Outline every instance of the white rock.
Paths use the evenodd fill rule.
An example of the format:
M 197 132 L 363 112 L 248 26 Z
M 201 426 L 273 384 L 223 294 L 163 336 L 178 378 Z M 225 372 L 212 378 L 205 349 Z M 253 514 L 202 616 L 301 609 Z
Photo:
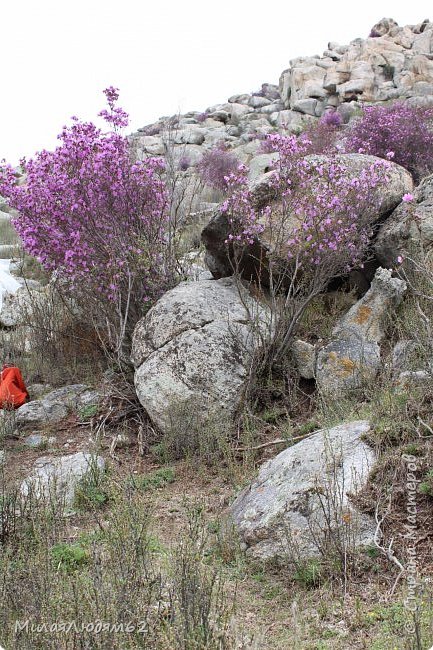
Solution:
M 347 493 L 355 493 L 365 485 L 374 461 L 374 453 L 360 438 L 371 430 L 369 422 L 361 420 L 340 425 L 329 430 L 320 430 L 308 438 L 285 450 L 261 467 L 257 479 L 238 496 L 231 507 L 231 515 L 250 556 L 256 559 L 288 561 L 298 554 L 298 559 L 320 556 L 321 545 L 326 546 L 325 534 L 348 539 L 353 538 L 356 547 L 372 544 L 376 525 L 373 519 L 358 512 L 350 503 Z M 324 512 L 329 513 L 329 527 L 325 522 Z M 336 552 L 335 545 L 331 545 L 330 551 Z
M 87 473 L 95 470 L 99 472 L 103 471 L 105 467 L 105 460 L 99 456 L 93 456 L 88 453 L 79 452 L 71 455 L 51 458 L 47 457 L 40 458 L 35 462 L 34 472 L 23 481 L 20 489 L 21 495 L 25 498 L 30 494 L 36 498 L 48 501 L 52 499 L 58 500 L 69 508 L 73 505 L 76 490 L 80 482 Z
M 274 153 L 268 154 L 264 153 L 254 157 L 250 160 L 249 165 L 249 172 L 248 177 L 250 181 L 253 181 L 260 177 L 263 174 L 269 172 L 272 168 L 275 162 L 278 158 L 278 153 Z
M 135 383 L 138 398 L 154 423 L 164 432 L 171 427 L 170 418 L 172 411 L 192 404 L 192 408 L 218 410 L 223 414 L 232 415 L 239 403 L 248 375 L 248 366 L 259 341 L 244 304 L 249 306 L 252 318 L 257 320 L 264 337 L 269 328 L 264 322 L 270 317 L 267 308 L 259 304 L 251 297 L 246 289 L 241 287 L 242 301 L 235 282 L 231 277 L 219 281 L 205 280 L 194 282 L 184 282 L 165 294 L 138 324 L 134 332 L 132 348 L 132 360 L 136 368 Z
M 267 98 L 259 96 L 253 96 L 249 99 L 248 103 L 250 107 L 256 108 L 260 108 L 268 105 L 271 104 L 271 100 Z
M 91 405 L 96 405 L 102 396 L 96 391 L 83 384 L 76 384 L 67 386 L 51 391 L 42 398 L 30 401 L 26 403 L 17 410 L 16 415 L 16 423 L 23 426 L 57 422 L 65 418 L 71 410 L 76 410 Z

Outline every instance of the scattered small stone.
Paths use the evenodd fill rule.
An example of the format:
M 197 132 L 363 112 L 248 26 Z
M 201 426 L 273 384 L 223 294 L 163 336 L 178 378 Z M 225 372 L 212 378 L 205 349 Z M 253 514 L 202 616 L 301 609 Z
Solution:
M 47 437 L 47 436 L 40 434 L 33 434 L 28 436 L 24 439 L 24 443 L 29 447 L 35 448 L 47 445 L 51 445 L 56 442 L 56 437 L 54 436 Z

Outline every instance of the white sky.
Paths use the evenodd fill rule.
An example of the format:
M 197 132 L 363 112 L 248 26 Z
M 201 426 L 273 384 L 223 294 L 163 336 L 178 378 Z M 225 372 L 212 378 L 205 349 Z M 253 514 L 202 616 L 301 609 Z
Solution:
M 263 82 L 277 83 L 281 71 L 288 67 L 291 58 L 322 53 L 330 40 L 345 44 L 357 37 L 366 37 L 374 23 L 384 16 L 391 16 L 401 25 L 418 23 L 426 18 L 433 19 L 431 0 L 418 0 L 414 3 L 404 0 L 364 0 L 360 2 L 345 0 L 298 1 L 216 0 L 209 2 L 199 0 L 0 0 L 0 156 L 15 164 L 22 155 L 30 157 L 35 151 L 56 146 L 56 136 L 72 115 L 92 121 L 104 105 L 103 88 L 112 85 L 120 88 L 120 105 L 129 112 L 131 120 L 128 132 L 156 120 L 160 116 L 195 110 L 203 110 L 210 105 L 224 102 L 231 94 L 258 90 Z

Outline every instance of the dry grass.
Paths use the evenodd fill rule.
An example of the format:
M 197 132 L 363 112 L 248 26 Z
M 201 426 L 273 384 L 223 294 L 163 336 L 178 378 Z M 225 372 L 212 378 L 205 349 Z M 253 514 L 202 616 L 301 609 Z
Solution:
M 389 589 L 394 575 L 385 561 L 374 557 L 364 559 L 364 567 L 344 598 L 340 584 L 328 579 L 317 588 L 305 588 L 286 567 L 276 570 L 250 562 L 240 550 L 234 537 L 227 541 L 221 534 L 221 523 L 235 490 L 217 471 L 206 472 L 187 461 L 176 461 L 168 467 L 156 466 L 149 457 L 140 457 L 134 449 L 122 450 L 110 462 L 105 488 L 111 497 L 101 509 L 81 512 L 71 517 L 51 519 L 39 508 L 32 507 L 32 518 L 22 521 L 27 526 L 16 535 L 12 557 L 8 545 L 4 547 L 0 567 L 8 572 L 8 583 L 3 583 L 2 640 L 6 647 L 33 648 L 78 648 L 88 642 L 92 648 L 156 648 L 173 649 L 236 648 L 268 650 L 304 649 L 309 650 L 374 648 L 380 650 L 415 648 L 403 628 L 408 616 L 403 607 L 404 589 L 390 598 Z M 23 634 L 12 642 L 11 622 L 16 618 L 50 622 L 71 618 L 89 621 L 94 617 L 120 622 L 127 616 L 152 616 L 158 614 L 152 625 L 161 638 L 150 637 L 147 641 L 133 634 L 94 637 L 86 633 L 75 637 Z M 216 646 L 202 642 L 183 645 L 170 614 L 172 606 L 178 608 L 183 588 L 188 594 L 188 606 L 209 592 L 211 583 L 214 601 L 223 607 L 218 618 L 223 631 Z M 431 596 L 426 586 L 422 610 L 422 628 L 425 641 L 431 640 Z M 89 599 L 82 589 L 91 590 L 98 584 L 98 597 Z M 149 614 L 146 603 L 159 601 L 161 606 Z M 164 476 L 170 467 L 170 481 L 150 479 L 157 475 Z M 57 564 L 51 563 L 52 549 L 56 549 Z M 153 585 L 153 600 L 149 601 L 150 581 Z M 127 592 L 120 588 L 127 576 Z M 19 593 L 19 611 L 13 604 Z M 41 591 L 48 580 L 51 588 Z M 137 486 L 131 492 L 131 480 Z M 184 613 L 179 618 L 185 626 Z M 195 540 L 192 547 L 187 540 Z
M 386 370 L 374 385 L 334 399 L 317 396 L 313 382 L 300 381 L 288 361 L 261 378 L 235 427 L 209 411 L 204 419 L 202 406 L 172 413 L 172 429 L 163 437 L 134 408 L 134 399 L 121 387 L 88 422 L 74 414 L 44 434 L 57 436 L 48 454 L 59 455 L 89 448 L 89 439 L 96 438 L 96 447 L 108 460 L 108 475 L 81 503 L 89 507 L 68 518 L 53 516 L 35 504 L 18 522 L 0 554 L 0 586 L 2 598 L 0 643 L 19 648 L 148 648 L 154 650 L 248 649 L 253 650 L 348 650 L 423 650 L 433 643 L 431 575 L 433 487 L 433 447 L 431 441 L 433 393 L 430 384 L 404 391 Z M 374 513 L 378 503 L 390 508 L 383 525 L 384 544 L 394 537 L 396 554 L 406 561 L 402 534 L 406 494 L 402 453 L 417 455 L 419 485 L 425 484 L 417 503 L 419 511 L 418 543 L 420 575 L 417 621 L 420 641 L 405 630 L 413 616 L 402 604 L 407 593 L 404 579 L 391 596 L 397 570 L 377 549 L 368 549 L 354 558 L 356 567 L 344 588 L 339 570 L 330 566 L 317 580 L 312 580 L 309 563 L 294 569 L 290 562 L 279 568 L 252 563 L 241 549 L 235 534 L 223 534 L 228 507 L 238 492 L 254 475 L 258 465 L 309 431 L 357 418 L 369 418 L 374 429 L 369 439 L 380 458 L 366 488 L 355 499 L 365 512 Z M 55 304 L 32 323 L 39 341 L 31 355 L 22 359 L 26 374 L 31 380 L 46 381 L 55 366 L 62 369 L 55 382 L 88 381 L 98 384 L 104 367 L 91 332 L 71 323 Z M 18 616 L 48 623 L 69 617 L 87 621 L 97 618 L 116 622 L 140 616 L 151 622 L 152 633 L 145 637 L 135 634 L 56 636 L 14 636 L 13 622 Z M 305 313 L 300 334 L 311 342 L 328 337 L 337 318 L 349 308 L 353 297 L 337 293 L 316 300 Z M 3 442 L 8 459 L 1 478 L 3 508 L 18 481 L 28 473 L 36 458 L 48 451 L 25 448 L 22 438 L 7 437 Z M 411 308 L 389 337 L 393 341 L 404 333 L 416 332 L 425 352 L 431 350 L 416 308 Z M 118 432 L 127 433 L 138 443 L 127 448 L 114 448 L 111 443 Z

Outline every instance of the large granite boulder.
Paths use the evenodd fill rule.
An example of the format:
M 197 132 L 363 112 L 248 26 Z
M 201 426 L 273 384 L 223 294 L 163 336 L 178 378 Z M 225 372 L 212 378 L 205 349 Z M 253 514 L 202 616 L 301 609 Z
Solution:
M 352 541 L 355 547 L 372 544 L 375 530 L 374 520 L 356 510 L 349 500 L 349 496 L 364 487 L 374 461 L 374 452 L 361 438 L 371 430 L 368 421 L 355 421 L 329 429 L 318 431 L 308 438 L 285 450 L 262 466 L 256 479 L 242 491 L 231 506 L 231 516 L 249 555 L 258 560 L 277 560 L 285 562 L 292 559 L 305 559 L 318 556 L 325 550 L 336 551 L 336 543 L 329 549 L 329 540 Z
M 258 209 L 273 202 L 276 207 L 270 220 L 263 221 L 264 231 L 255 239 L 254 244 L 240 248 L 226 243 L 230 233 L 230 222 L 228 216 L 219 209 L 202 232 L 202 240 L 206 248 L 206 262 L 215 279 L 232 275 L 235 262 L 242 275 L 248 280 L 260 281 L 266 287 L 269 283 L 269 274 L 268 259 L 271 254 L 274 262 L 279 260 L 283 266 L 287 263 L 287 243 L 294 228 L 299 226 L 299 218 L 294 215 L 281 215 L 278 209 L 277 196 L 271 181 L 273 173 L 268 171 L 265 175 L 255 178 L 252 187 L 254 201 Z M 393 163 L 389 165 L 387 182 L 379 185 L 372 191 L 367 207 L 361 206 L 363 218 L 375 222 L 395 208 L 400 202 L 404 194 L 410 192 L 413 187 L 412 177 L 404 168 Z M 356 179 L 365 170 L 379 160 L 375 157 L 358 154 L 341 154 L 335 157 L 319 156 L 310 156 L 306 159 L 318 167 L 325 168 L 335 161 L 347 171 L 347 178 Z M 319 174 L 317 182 L 321 183 Z
M 269 309 L 254 299 L 244 285 L 237 286 L 235 280 L 231 278 L 217 281 L 209 280 L 181 283 L 163 296 L 137 325 L 133 336 L 132 359 L 136 369 L 135 384 L 138 398 L 153 422 L 160 430 L 165 431 L 171 426 L 170 419 L 174 410 L 190 405 L 203 410 L 216 410 L 231 415 L 239 404 L 248 378 L 248 368 L 261 336 L 267 336 L 269 332 Z

